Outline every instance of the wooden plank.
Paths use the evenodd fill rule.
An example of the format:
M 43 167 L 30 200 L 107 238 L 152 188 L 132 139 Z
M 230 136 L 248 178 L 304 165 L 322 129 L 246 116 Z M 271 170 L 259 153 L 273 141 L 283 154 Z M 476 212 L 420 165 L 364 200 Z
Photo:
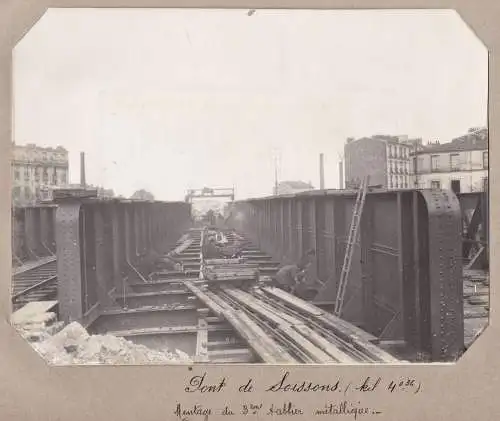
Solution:
M 303 321 L 285 313 L 281 312 L 280 317 L 284 318 L 295 329 L 301 334 L 333 358 L 337 362 L 348 364 L 353 364 L 359 362 L 359 361 L 353 358 L 338 348 L 332 343 L 316 332 L 308 326 Z M 275 311 L 269 303 L 260 302 L 259 304 L 269 311 Z
M 337 317 L 332 314 L 327 313 L 301 300 L 286 292 L 273 287 L 264 287 L 262 290 L 277 298 L 282 300 L 292 307 L 307 314 L 328 327 L 341 339 L 359 347 L 370 355 L 380 360 L 382 362 L 391 363 L 400 362 L 391 355 L 373 344 L 372 341 L 379 341 L 376 337 Z
M 165 291 L 152 292 L 132 293 L 128 293 L 125 295 L 125 299 L 130 298 L 138 298 L 145 297 L 160 296 L 181 295 L 192 295 L 191 292 L 185 289 L 179 290 L 181 289 L 177 290 Z M 121 298 L 120 294 L 119 296 L 118 294 L 117 298 Z
M 238 334 L 256 353 L 264 362 L 273 364 L 282 363 L 286 364 L 291 363 L 296 363 L 297 361 L 277 343 L 267 335 L 265 331 L 254 322 L 243 312 L 232 310 L 222 299 L 211 292 L 207 290 L 206 295 L 222 309 L 222 314 L 226 321 L 231 324 Z
M 198 306 L 195 305 L 173 304 L 172 305 L 154 306 L 145 306 L 137 308 L 125 309 L 112 309 L 103 311 L 102 314 L 103 316 L 116 315 L 127 314 L 156 312 L 169 311 L 180 311 L 197 310 Z
M 240 329 L 237 329 L 239 334 L 245 339 L 249 332 L 252 332 L 250 336 L 247 340 L 248 345 L 265 361 L 263 362 L 278 364 L 293 364 L 297 362 L 287 351 L 266 334 L 267 333 L 253 321 L 242 311 L 237 311 L 236 314 L 240 322 Z
M 218 304 L 214 301 L 206 294 L 199 288 L 195 286 L 192 282 L 185 282 L 186 287 L 201 301 L 214 313 L 219 316 L 223 316 L 224 309 Z
M 336 328 L 341 329 L 347 334 L 356 336 L 362 338 L 366 341 L 378 341 L 378 338 L 347 322 L 315 306 L 276 287 L 265 287 L 261 289 L 270 295 L 283 301 L 295 309 L 306 313 L 312 317 L 319 317 L 324 319 L 322 320 L 328 320 L 329 326 L 333 323 Z
M 196 347 L 196 351 L 195 362 L 209 362 L 208 353 L 208 325 L 206 319 L 207 314 L 208 316 L 208 309 L 199 309 L 200 317 L 198 323 L 198 327 Z
M 272 311 L 269 311 L 251 295 L 239 290 L 225 289 L 226 293 L 239 301 L 258 313 L 262 316 L 276 324 L 277 329 L 283 333 L 317 362 L 325 364 L 337 362 L 330 356 L 312 342 L 293 329 L 293 325 L 286 322 L 286 320 L 276 314 Z
M 177 334 L 192 333 L 198 333 L 198 326 L 196 325 L 186 326 L 172 326 L 166 327 L 146 328 L 136 329 L 120 330 L 110 331 L 106 333 L 115 336 L 136 336 L 159 335 Z
M 209 352 L 209 359 L 211 363 L 221 364 L 222 363 L 251 363 L 255 361 L 255 357 L 251 350 L 247 349 L 236 349 L 232 350 L 213 351 Z
M 232 264 L 239 264 L 243 262 L 243 259 L 238 259 L 234 258 L 236 259 L 209 259 L 205 260 L 205 263 L 210 266 L 211 265 L 217 265 L 219 264 L 228 266 Z
M 137 286 L 138 287 L 160 285 L 181 284 L 185 282 L 186 281 L 191 281 L 195 282 L 200 280 L 197 278 L 177 278 L 173 279 L 166 279 L 143 282 L 139 282 L 131 283 L 128 285 L 132 288 Z
M 374 344 L 370 341 L 366 340 L 366 337 L 360 336 L 356 333 L 351 333 L 352 331 L 348 325 L 346 330 L 346 324 L 339 325 L 336 320 L 333 323 L 331 319 L 332 315 L 325 315 L 318 318 L 319 321 L 322 322 L 333 330 L 335 334 L 345 341 L 354 345 L 359 349 L 377 359 L 381 362 L 388 363 L 396 363 L 401 361 Z

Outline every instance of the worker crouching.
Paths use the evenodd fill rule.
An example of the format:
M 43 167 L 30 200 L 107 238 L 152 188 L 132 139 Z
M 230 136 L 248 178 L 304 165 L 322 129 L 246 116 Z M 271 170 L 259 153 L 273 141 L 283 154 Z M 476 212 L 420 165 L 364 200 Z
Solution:
M 304 282 L 306 275 L 306 268 L 301 264 L 293 264 L 291 265 L 286 265 L 279 269 L 276 276 L 276 286 L 281 289 L 288 292 L 293 293 L 298 285 Z
M 276 281 L 275 285 L 279 288 L 285 291 L 295 295 L 305 300 L 313 300 L 317 294 L 317 289 L 308 285 L 307 284 L 307 272 L 310 267 L 315 256 L 315 250 L 309 250 L 300 261 L 298 264 L 284 265 L 278 272 L 276 276 Z

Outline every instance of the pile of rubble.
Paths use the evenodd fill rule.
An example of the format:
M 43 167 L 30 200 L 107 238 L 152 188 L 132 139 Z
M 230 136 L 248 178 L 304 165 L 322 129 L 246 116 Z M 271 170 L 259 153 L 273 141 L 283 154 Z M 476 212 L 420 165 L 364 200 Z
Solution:
M 54 365 L 117 364 L 132 364 L 136 365 L 156 363 L 190 363 L 191 359 L 188 355 L 176 349 L 175 353 L 169 352 L 152 350 L 142 345 L 138 345 L 119 337 L 108 335 L 90 335 L 83 326 L 75 321 L 64 328 L 62 323 L 55 321 L 56 317 L 55 313 L 45 313 L 36 318 L 14 325 L 18 331 L 47 362 Z

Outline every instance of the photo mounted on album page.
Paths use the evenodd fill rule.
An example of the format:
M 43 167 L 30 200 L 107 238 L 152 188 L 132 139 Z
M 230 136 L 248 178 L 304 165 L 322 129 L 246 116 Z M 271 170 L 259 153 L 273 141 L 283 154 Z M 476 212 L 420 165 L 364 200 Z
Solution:
M 13 49 L 13 123 L 11 153 L 12 326 L 49 365 L 174 365 L 215 364 L 324 365 L 454 363 L 462 356 L 488 326 L 490 309 L 489 264 L 489 212 L 488 49 L 455 11 L 232 9 L 84 9 L 49 9 Z

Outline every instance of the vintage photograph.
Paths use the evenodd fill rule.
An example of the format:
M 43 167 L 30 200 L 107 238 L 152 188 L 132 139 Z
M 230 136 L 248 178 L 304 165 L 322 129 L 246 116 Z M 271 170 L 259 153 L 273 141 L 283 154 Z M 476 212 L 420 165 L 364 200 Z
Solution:
M 455 362 L 489 325 L 488 50 L 454 10 L 287 10 L 209 9 L 49 9 L 13 50 L 13 124 L 11 158 L 12 298 L 11 324 L 41 358 L 53 365 L 228 364 L 387 364 Z

